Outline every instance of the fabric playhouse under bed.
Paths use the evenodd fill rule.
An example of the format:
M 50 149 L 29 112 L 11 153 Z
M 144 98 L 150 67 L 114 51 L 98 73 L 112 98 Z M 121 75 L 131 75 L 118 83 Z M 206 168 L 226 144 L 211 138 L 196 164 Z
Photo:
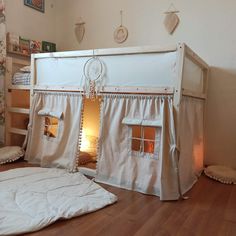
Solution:
M 97 184 L 87 178 L 82 174 L 78 172 L 74 173 L 70 173 L 66 170 L 60 169 L 33 167 L 27 167 L 5 171 L 0 173 L 0 230 L 0 235 L 13 235 L 36 231 L 54 222 L 59 219 L 66 219 L 92 212 L 111 204 L 117 201 L 117 197 L 104 189 Z

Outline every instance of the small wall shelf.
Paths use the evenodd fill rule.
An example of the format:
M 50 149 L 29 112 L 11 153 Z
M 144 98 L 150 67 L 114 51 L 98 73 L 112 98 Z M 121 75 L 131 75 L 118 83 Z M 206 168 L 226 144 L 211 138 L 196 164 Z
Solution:
M 9 85 L 8 88 L 10 90 L 30 90 L 30 86 L 28 85 Z
M 27 130 L 15 128 L 10 128 L 9 132 L 10 130 L 10 133 L 16 134 L 25 135 L 27 134 Z
M 25 54 L 20 52 L 9 50 L 7 50 L 7 54 L 15 56 L 13 55 L 15 55 L 24 57 L 29 58 L 32 56 L 29 54 Z
M 8 107 L 8 112 L 14 113 L 25 114 L 29 114 L 29 109 L 22 108 L 12 107 Z

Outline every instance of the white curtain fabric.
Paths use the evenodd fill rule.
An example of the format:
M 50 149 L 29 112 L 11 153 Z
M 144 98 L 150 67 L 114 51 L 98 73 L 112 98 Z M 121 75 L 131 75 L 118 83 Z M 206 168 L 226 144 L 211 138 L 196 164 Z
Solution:
M 205 100 L 184 96 L 183 97 L 181 102 L 180 111 L 180 128 L 179 132 L 180 140 L 180 148 L 179 167 L 181 187 L 182 192 L 184 193 L 190 189 L 197 180 L 203 168 L 204 146 L 203 140 L 204 134 L 204 108 Z
M 174 126 L 172 97 L 168 96 L 153 96 L 131 95 L 104 95 L 101 110 L 101 121 L 97 170 L 96 180 L 99 182 L 107 183 L 112 185 L 145 193 L 160 196 L 160 200 L 173 200 L 179 198 L 178 181 L 176 170 L 175 155 L 175 133 Z M 132 124 L 141 123 L 156 127 L 155 136 L 156 143 L 154 149 L 154 154 L 136 152 L 131 150 Z
M 28 138 L 25 159 L 32 163 L 40 164 L 43 167 L 54 167 L 65 168 L 70 170 L 74 170 L 76 166 L 76 158 L 79 147 L 79 143 L 81 123 L 82 101 L 82 95 L 77 93 L 39 92 L 34 94 L 30 116 L 30 121 L 28 129 Z M 43 111 L 41 110 L 51 111 L 52 114 L 62 114 L 58 120 L 56 137 L 50 137 L 44 134 L 45 124 L 45 117 L 38 111 Z

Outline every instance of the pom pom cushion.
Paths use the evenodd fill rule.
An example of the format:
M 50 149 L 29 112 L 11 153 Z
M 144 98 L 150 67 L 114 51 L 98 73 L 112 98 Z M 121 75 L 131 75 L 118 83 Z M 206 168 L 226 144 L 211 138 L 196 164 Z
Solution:
M 207 166 L 209 167 L 205 168 L 204 173 L 209 177 L 223 183 L 228 184 L 236 184 L 236 170 L 232 168 L 224 166 L 217 165 L 213 165 L 211 166 Z
M 15 161 L 24 155 L 24 152 L 22 148 L 17 146 L 5 146 L 7 147 L 0 148 L 0 164 L 2 164 Z

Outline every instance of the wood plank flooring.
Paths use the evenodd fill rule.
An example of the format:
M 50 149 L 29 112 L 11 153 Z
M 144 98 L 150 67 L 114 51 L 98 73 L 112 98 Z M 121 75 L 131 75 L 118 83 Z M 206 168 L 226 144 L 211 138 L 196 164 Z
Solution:
M 154 235 L 161 236 L 236 236 L 236 185 L 225 185 L 210 179 L 202 175 L 191 191 L 187 194 L 190 198 L 185 200 L 161 202 L 158 197 L 150 196 L 109 186 L 102 184 L 104 188 L 118 196 L 118 202 L 99 211 L 82 216 L 74 218 L 70 220 L 61 220 L 37 232 L 26 234 L 28 236 L 56 236 L 60 235 L 73 236 L 91 236 L 95 235 L 110 236 L 150 236 Z M 26 163 L 22 161 L 0 166 L 0 171 L 7 170 L 13 168 L 25 167 L 30 166 Z

